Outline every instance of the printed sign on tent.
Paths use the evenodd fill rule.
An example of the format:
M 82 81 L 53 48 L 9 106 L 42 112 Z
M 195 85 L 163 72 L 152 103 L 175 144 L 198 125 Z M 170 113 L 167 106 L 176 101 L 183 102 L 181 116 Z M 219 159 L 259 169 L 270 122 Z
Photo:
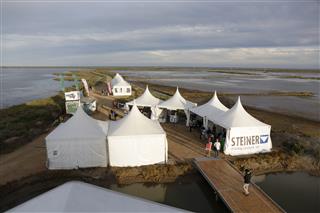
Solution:
M 80 92 L 78 91 L 73 91 L 69 92 L 66 92 L 65 95 L 65 100 L 68 101 L 72 101 L 79 100 L 80 98 Z
M 69 114 L 74 114 L 77 110 L 77 109 L 80 105 L 80 100 L 76 100 L 74 101 L 66 101 L 65 106 L 66 104 L 66 113 Z

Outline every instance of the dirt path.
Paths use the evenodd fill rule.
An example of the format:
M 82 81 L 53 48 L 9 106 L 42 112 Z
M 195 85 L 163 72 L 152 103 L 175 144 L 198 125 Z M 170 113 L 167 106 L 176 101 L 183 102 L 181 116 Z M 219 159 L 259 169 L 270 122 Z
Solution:
M 30 143 L 20 148 L 13 152 L 6 154 L 0 155 L 0 185 L 2 185 L 13 180 L 16 180 L 32 174 L 40 172 L 46 170 L 46 150 L 44 140 L 47 134 L 43 134 Z
M 167 135 L 169 159 L 180 161 L 188 161 L 193 159 L 193 158 L 205 156 L 205 149 L 204 151 L 205 144 L 205 140 L 200 140 L 199 135 L 199 131 L 194 129 L 191 133 L 183 124 L 176 124 L 166 123 L 162 125 Z

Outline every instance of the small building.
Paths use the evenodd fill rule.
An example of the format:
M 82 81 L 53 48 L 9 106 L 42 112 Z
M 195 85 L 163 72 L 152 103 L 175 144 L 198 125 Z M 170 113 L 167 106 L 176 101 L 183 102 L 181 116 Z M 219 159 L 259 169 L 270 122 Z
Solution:
M 78 107 L 76 113 L 68 120 L 64 123 L 61 124 L 48 135 L 45 139 L 47 154 L 47 165 L 49 169 L 71 169 L 91 167 L 107 167 L 106 137 L 108 125 L 106 121 L 102 121 L 96 120 L 87 115 L 83 110 L 82 107 Z
M 110 122 L 109 124 L 107 140 L 108 142 L 108 146 L 109 162 L 110 166 L 126 167 L 131 166 L 138 166 L 155 164 L 160 163 L 166 163 L 168 158 L 168 148 L 166 134 L 165 132 L 157 120 L 152 120 L 143 115 L 139 110 L 135 104 L 134 104 L 128 115 L 119 120 Z
M 132 93 L 132 89 L 130 84 L 126 81 L 125 81 L 121 75 L 117 73 L 111 81 L 111 89 L 114 97 L 115 96 L 130 96 Z

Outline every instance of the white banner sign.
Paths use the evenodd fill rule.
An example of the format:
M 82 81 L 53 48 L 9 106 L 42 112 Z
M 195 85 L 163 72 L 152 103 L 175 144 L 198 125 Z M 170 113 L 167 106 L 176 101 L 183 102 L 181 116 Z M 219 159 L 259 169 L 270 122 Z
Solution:
M 270 136 L 271 126 L 263 126 L 259 127 L 231 128 L 227 133 L 226 137 L 226 141 L 224 149 L 225 154 L 234 155 L 232 156 L 239 155 L 254 154 L 256 153 L 271 152 L 272 144 Z
M 78 91 L 73 91 L 69 92 L 66 92 L 65 95 L 65 100 L 67 101 L 80 100 L 80 92 Z
M 84 83 L 83 84 L 88 96 L 89 96 L 89 89 L 88 84 L 86 80 L 87 79 L 82 79 L 80 80 Z

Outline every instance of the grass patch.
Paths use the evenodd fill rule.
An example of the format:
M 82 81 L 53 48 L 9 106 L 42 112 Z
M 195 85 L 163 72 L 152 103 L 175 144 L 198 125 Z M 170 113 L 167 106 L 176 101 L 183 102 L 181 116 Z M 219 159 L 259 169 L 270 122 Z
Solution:
M 6 153 L 10 152 L 19 147 L 31 141 L 36 137 L 45 132 L 56 123 L 60 122 L 59 121 L 59 117 L 65 113 L 64 101 L 64 97 L 60 94 L 49 98 L 36 100 L 28 102 L 24 104 L 13 106 L 5 109 L 1 109 L 0 112 L 1 119 L 0 122 L 0 153 Z

